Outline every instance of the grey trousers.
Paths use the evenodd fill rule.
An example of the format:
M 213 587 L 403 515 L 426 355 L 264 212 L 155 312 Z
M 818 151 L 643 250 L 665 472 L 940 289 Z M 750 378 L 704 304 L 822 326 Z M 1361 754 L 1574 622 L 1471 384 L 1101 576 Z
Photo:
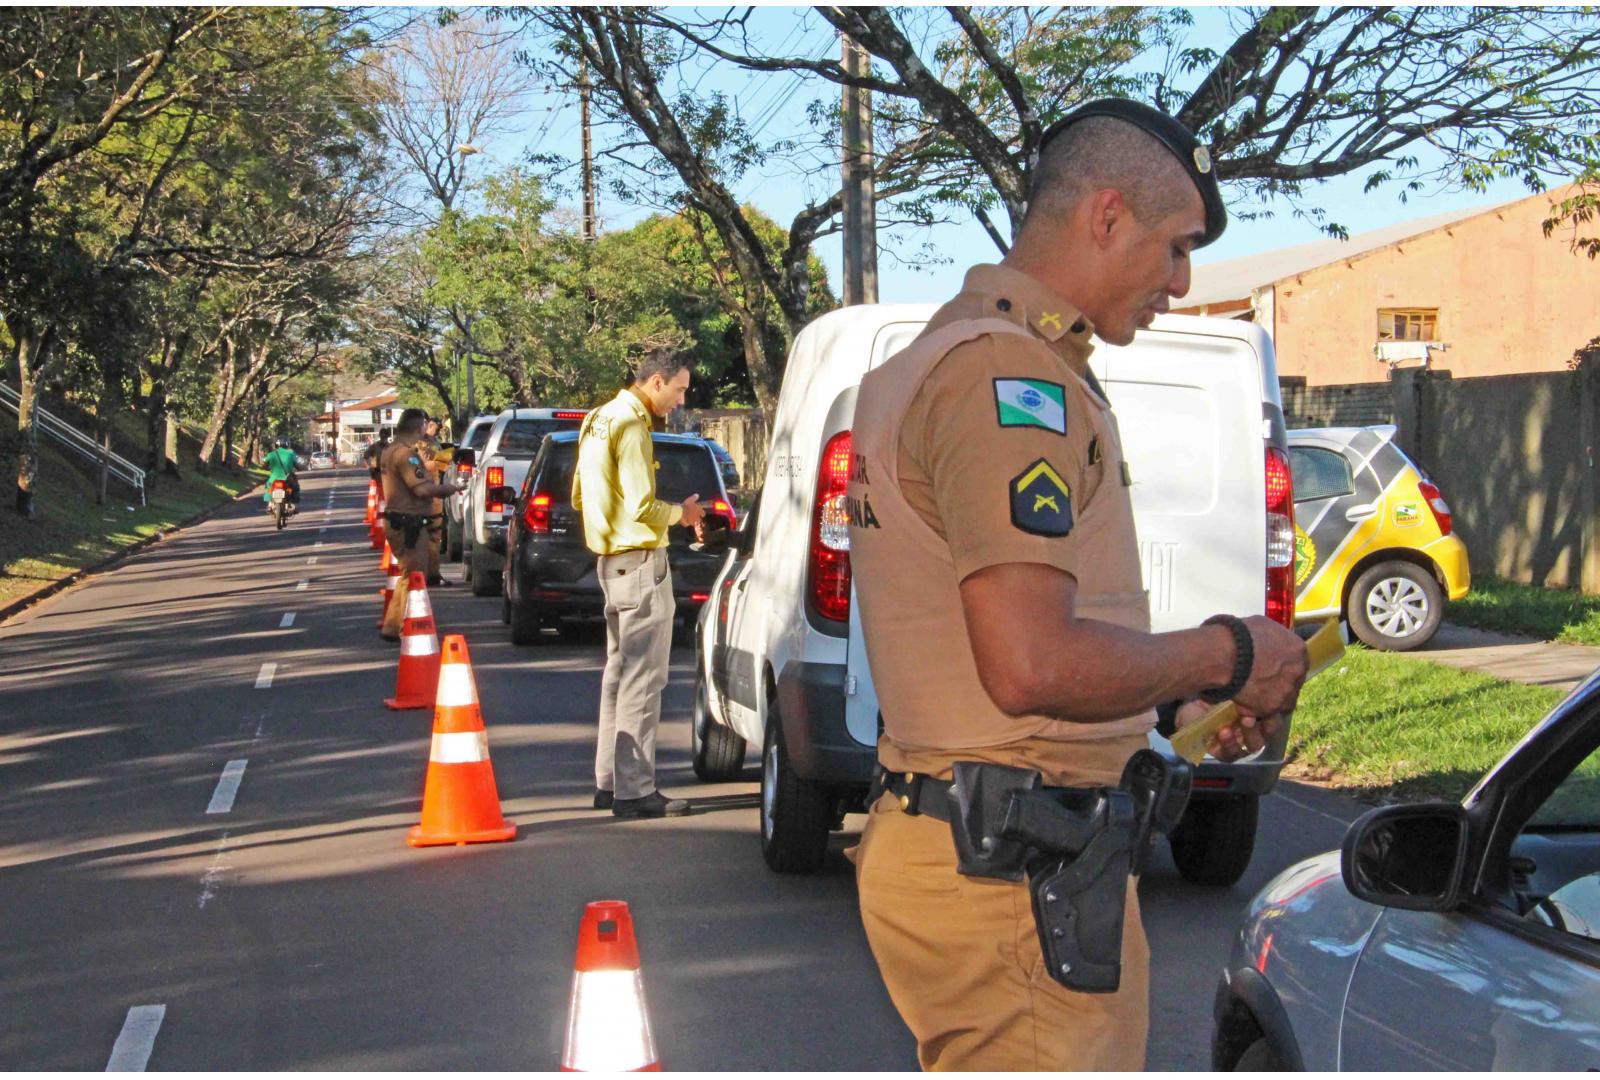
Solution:
M 617 799 L 641 798 L 655 792 L 655 746 L 662 692 L 668 681 L 675 601 L 665 548 L 647 551 L 639 550 L 599 557 L 597 571 L 604 597 L 607 632 L 607 655 L 601 687 L 598 739 L 595 768 L 596 788 L 613 791 Z

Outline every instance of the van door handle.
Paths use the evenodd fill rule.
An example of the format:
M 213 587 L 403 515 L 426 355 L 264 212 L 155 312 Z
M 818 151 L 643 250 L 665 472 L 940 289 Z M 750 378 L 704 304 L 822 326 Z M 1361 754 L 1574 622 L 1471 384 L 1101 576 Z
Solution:
M 1350 522 L 1358 522 L 1374 516 L 1378 510 L 1377 504 L 1367 504 L 1353 507 L 1346 511 L 1345 519 Z

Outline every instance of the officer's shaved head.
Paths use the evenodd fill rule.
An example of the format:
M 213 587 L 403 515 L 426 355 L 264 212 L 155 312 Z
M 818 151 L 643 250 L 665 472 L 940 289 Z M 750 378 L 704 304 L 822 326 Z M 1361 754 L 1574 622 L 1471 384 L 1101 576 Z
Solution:
M 426 411 L 419 408 L 407 408 L 401 414 L 396 426 L 397 431 L 408 434 L 420 431 L 428 419 Z
M 1022 230 L 1038 224 L 1048 225 L 1065 220 L 1084 197 L 1104 189 L 1116 189 L 1139 220 L 1149 225 L 1179 211 L 1198 198 L 1198 192 L 1183 166 L 1162 143 L 1130 122 L 1107 116 L 1090 116 L 1069 125 L 1045 144 L 1030 185 L 1029 206 Z

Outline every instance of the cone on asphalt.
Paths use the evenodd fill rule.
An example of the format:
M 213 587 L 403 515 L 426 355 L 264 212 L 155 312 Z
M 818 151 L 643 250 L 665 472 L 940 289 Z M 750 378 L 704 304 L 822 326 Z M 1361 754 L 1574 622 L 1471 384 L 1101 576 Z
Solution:
M 516 836 L 517 824 L 506 820 L 501 812 L 476 687 L 464 636 L 448 635 L 445 640 L 438 675 L 435 717 L 420 823 L 408 831 L 407 842 L 414 846 L 506 841 Z
M 386 502 L 380 495 L 377 505 L 377 511 L 369 531 L 373 551 L 381 550 L 385 542 Z
M 422 709 L 434 705 L 440 678 L 440 648 L 423 572 L 413 572 L 410 576 L 400 643 L 400 654 L 395 695 L 384 702 L 390 710 Z
M 400 561 L 394 558 L 389 544 L 385 540 L 384 549 L 384 555 L 380 570 L 385 576 L 385 585 L 379 591 L 382 601 L 379 619 L 377 625 L 381 630 L 388 607 L 402 571 Z
M 369 486 L 367 494 L 367 502 L 364 523 L 371 527 L 376 520 L 378 492 L 377 481 L 369 479 Z
M 600 901 L 587 904 L 580 926 L 561 1071 L 600 1072 L 660 1071 L 661 1067 L 653 1039 L 642 984 L 639 958 L 629 907 L 624 901 Z

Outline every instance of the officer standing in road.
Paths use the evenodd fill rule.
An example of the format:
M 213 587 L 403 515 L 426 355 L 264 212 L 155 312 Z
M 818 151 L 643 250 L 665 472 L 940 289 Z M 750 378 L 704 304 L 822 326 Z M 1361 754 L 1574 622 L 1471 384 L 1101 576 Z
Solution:
M 385 535 L 394 556 L 399 560 L 401 572 L 385 614 L 380 634 L 386 640 L 399 641 L 404 616 L 411 572 L 426 572 L 428 556 L 425 533 L 434 514 L 433 500 L 456 493 L 460 488 L 453 484 L 436 482 L 430 478 L 426 461 L 420 449 L 427 417 L 423 410 L 412 408 L 403 411 L 395 430 L 395 438 L 379 458 L 386 509 Z
M 428 528 L 427 583 L 430 587 L 448 586 L 454 584 L 443 579 L 441 572 L 441 551 L 444 527 L 443 500 L 436 497 L 432 503 L 433 519 Z M 417 444 L 419 455 L 423 460 L 432 482 L 438 484 L 443 473 L 443 467 L 440 461 L 439 438 L 440 422 L 438 418 L 429 416 L 424 424 L 423 437 Z
M 662 690 L 667 685 L 675 602 L 666 548 L 670 525 L 699 526 L 704 514 L 695 493 L 678 506 L 657 500 L 652 426 L 682 404 L 690 381 L 689 361 L 669 350 L 656 350 L 637 365 L 632 384 L 610 402 L 590 412 L 581 426 L 571 502 L 581 513 L 587 547 L 597 555 L 607 631 L 607 655 L 601 689 L 594 806 L 624 818 L 674 816 L 688 812 L 686 800 L 669 799 L 656 789 L 655 742 Z
M 1227 219 L 1207 150 L 1178 122 L 1144 105 L 1115 98 L 1086 104 L 1045 132 L 1024 222 L 1003 261 L 970 269 L 961 293 L 938 311 L 918 339 L 863 379 L 855 412 L 849 490 L 852 564 L 868 654 L 882 713 L 879 786 L 857 856 L 860 905 L 867 935 L 892 1000 L 915 1035 L 925 1069 L 1126 1070 L 1143 1068 L 1148 1024 L 1148 955 L 1132 877 L 1125 891 L 1120 984 L 1114 994 L 1075 991 L 1071 973 L 1046 970 L 1026 883 L 957 873 L 948 792 L 956 761 L 1034 769 L 1045 787 L 1114 786 L 1158 717 L 1181 726 L 1205 712 L 1201 700 L 1234 700 L 1243 719 L 1223 733 L 1214 752 L 1228 759 L 1261 749 L 1294 704 L 1306 671 L 1306 650 L 1297 635 L 1265 618 L 1221 616 L 1194 630 L 1151 635 L 1129 495 L 1131 481 L 1107 396 L 1087 366 L 1091 336 L 1122 346 L 1189 288 L 1191 251 L 1218 238 Z

